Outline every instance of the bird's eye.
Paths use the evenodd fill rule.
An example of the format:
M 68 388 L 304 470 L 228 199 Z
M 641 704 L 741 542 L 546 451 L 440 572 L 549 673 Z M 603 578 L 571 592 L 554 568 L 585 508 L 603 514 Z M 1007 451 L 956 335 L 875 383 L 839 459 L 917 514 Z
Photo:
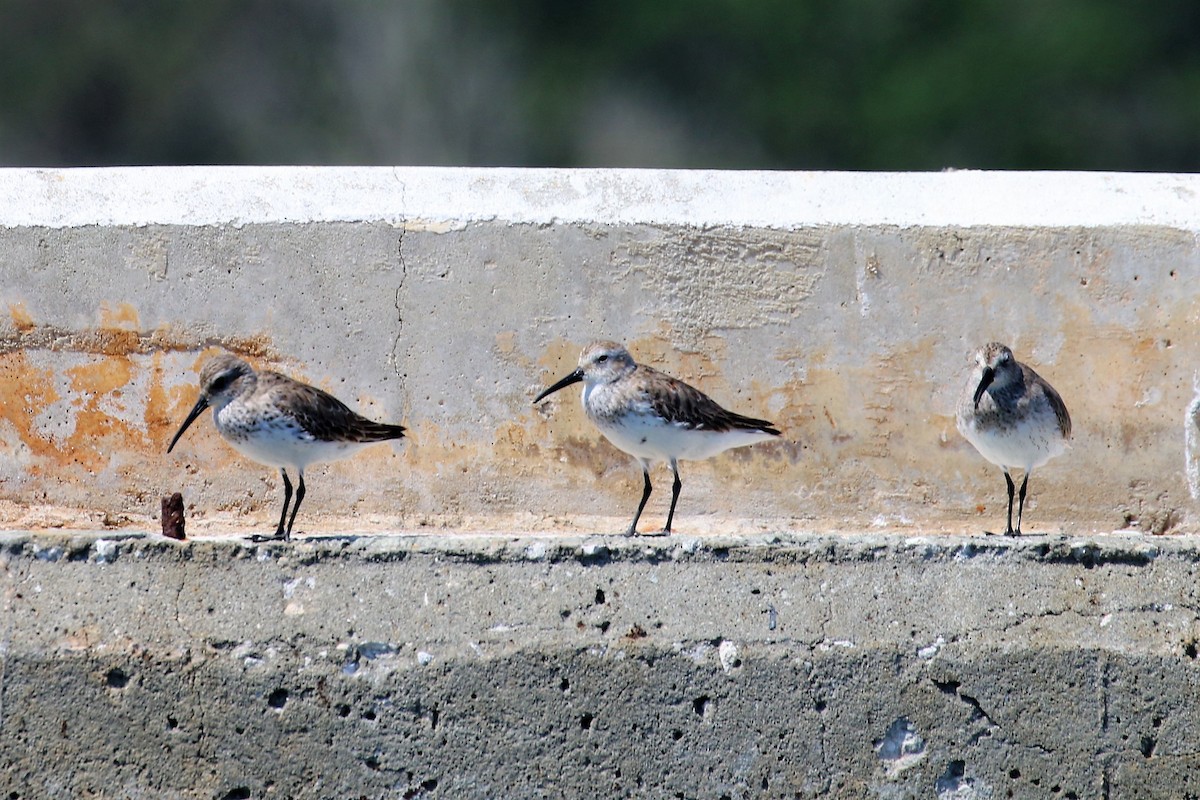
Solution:
M 232 372 L 221 375 L 213 381 L 210 391 L 217 394 L 227 388 L 232 382 L 236 376 Z
M 601 354 L 597 359 L 598 362 L 602 363 L 608 360 L 609 356 L 606 354 Z

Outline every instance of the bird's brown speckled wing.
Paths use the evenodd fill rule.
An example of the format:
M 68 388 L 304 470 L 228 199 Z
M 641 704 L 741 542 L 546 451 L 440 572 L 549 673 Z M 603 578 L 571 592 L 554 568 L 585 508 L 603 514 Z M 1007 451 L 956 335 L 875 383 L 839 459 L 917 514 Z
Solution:
M 1065 440 L 1071 437 L 1072 425 L 1070 417 L 1064 402 L 1056 390 L 1044 379 L 1039 376 L 1033 369 L 1022 363 L 1020 365 L 1024 373 L 1024 379 L 1027 386 L 1038 386 L 1055 414 L 1059 429 Z
M 692 429 L 722 432 L 733 430 L 756 430 L 775 435 L 782 435 L 771 422 L 740 415 L 722 407 L 702 392 L 679 380 L 641 364 L 637 369 L 645 371 L 646 383 L 646 399 L 655 413 L 670 422 L 680 424 Z
M 374 422 L 354 412 L 339 400 L 325 391 L 274 372 L 261 372 L 258 378 L 260 387 L 267 388 L 270 393 L 280 398 L 280 407 L 288 412 L 302 429 L 318 440 L 366 443 L 402 438 L 405 429 L 401 426 Z

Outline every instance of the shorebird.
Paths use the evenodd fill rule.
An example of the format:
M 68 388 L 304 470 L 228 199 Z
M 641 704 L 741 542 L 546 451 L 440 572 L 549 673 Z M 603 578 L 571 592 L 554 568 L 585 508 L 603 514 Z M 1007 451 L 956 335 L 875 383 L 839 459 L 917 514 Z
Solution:
M 222 437 L 239 453 L 261 464 L 280 468 L 284 486 L 284 504 L 274 537 L 254 537 L 259 540 L 289 540 L 296 514 L 305 495 L 304 470 L 309 464 L 343 459 L 368 444 L 401 438 L 405 429 L 401 426 L 373 422 L 357 414 L 333 396 L 317 388 L 272 371 L 256 371 L 242 360 L 226 353 L 211 357 L 203 366 L 200 375 L 201 395 L 167 448 L 169 454 L 190 425 L 211 405 L 213 412 L 213 421 Z M 287 513 L 294 489 L 287 473 L 289 467 L 300 477 L 290 518 Z
M 642 497 L 626 535 L 636 535 L 637 524 L 652 490 L 649 471 L 652 460 L 664 460 L 670 465 L 674 478 L 670 508 L 662 535 L 669 534 L 681 486 L 677 461 L 706 459 L 725 450 L 769 440 L 782 434 L 770 422 L 740 415 L 726 410 L 700 391 L 683 382 L 647 366 L 637 364 L 624 346 L 613 342 L 600 341 L 589 344 L 582 352 L 577 369 L 540 393 L 534 403 L 571 384 L 583 381 L 582 402 L 586 414 L 606 438 L 619 449 L 637 459 L 643 469 L 644 485 Z
M 1008 346 L 993 342 L 979 348 L 974 355 L 975 365 L 959 399 L 957 407 L 957 429 L 986 460 L 1002 468 L 1006 481 L 1008 496 L 1008 515 L 1005 535 L 1019 536 L 1028 481 L 1030 472 L 1066 450 L 1071 436 L 1071 420 L 1062 398 L 1049 383 L 1028 366 L 1016 360 Z M 1012 511 L 1015 486 L 1010 473 L 1011 468 L 1021 468 L 1025 474 L 1020 488 L 1016 529 L 1012 524 Z

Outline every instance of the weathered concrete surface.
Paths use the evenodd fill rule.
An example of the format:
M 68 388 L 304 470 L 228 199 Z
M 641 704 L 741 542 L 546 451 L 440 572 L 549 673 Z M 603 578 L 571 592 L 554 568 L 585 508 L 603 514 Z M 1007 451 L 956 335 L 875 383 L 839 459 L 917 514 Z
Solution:
M 1200 494 L 1199 176 L 978 174 L 898 175 L 259 168 L 255 169 L 0 171 L 0 524 L 4 624 L 0 637 L 0 796 L 191 797 L 1111 797 L 1200 796 L 1199 639 L 1194 494 Z M 164 493 L 184 492 L 190 533 L 246 533 L 273 525 L 280 496 L 275 474 L 238 458 L 203 420 L 169 457 L 164 446 L 194 401 L 197 365 L 219 346 L 326 387 L 373 417 L 405 423 L 412 438 L 310 473 L 299 527 L 311 533 L 374 532 L 358 538 L 308 536 L 289 546 L 250 546 L 228 537 L 178 544 L 147 535 Z M 599 335 L 625 340 L 638 358 L 695 383 L 737 410 L 777 421 L 786 439 L 685 467 L 676 538 L 635 541 L 592 537 L 625 528 L 640 488 L 636 469 L 589 426 L 572 397 L 532 407 L 535 391 L 572 368 L 580 344 Z M 1034 475 L 1025 529 L 1068 532 L 1016 541 L 968 536 L 1003 523 L 1003 480 L 954 431 L 952 409 L 972 347 L 1002 338 L 1061 390 L 1075 419 L 1075 448 Z M 666 509 L 661 477 L 646 522 Z
M 316 538 L 289 545 L 249 545 L 229 538 L 179 543 L 138 534 L 32 534 L 0 533 L 0 587 L 4 604 L 0 654 L 0 794 L 5 797 L 192 798 L 286 797 L 541 798 L 561 797 L 810 798 L 1186 797 L 1200 793 L 1198 541 L 1191 537 L 994 537 L 794 534 L 633 540 L 613 537 L 424 535 Z
M 329 388 L 369 415 L 408 425 L 412 438 L 312 472 L 300 526 L 313 532 L 437 525 L 486 530 L 497 516 L 528 514 L 525 531 L 574 530 L 580 515 L 628 518 L 641 488 L 636 468 L 589 426 L 569 392 L 535 409 L 529 401 L 539 388 L 571 368 L 581 344 L 598 335 L 625 340 L 638 358 L 697 384 L 736 410 L 777 421 L 786 439 L 684 467 L 679 530 L 705 534 L 752 515 L 776 530 L 853 527 L 996 529 L 1004 517 L 1004 482 L 954 430 L 953 405 L 973 346 L 992 339 L 1006 340 L 1061 391 L 1075 420 L 1075 448 L 1034 475 L 1026 528 L 1081 533 L 1131 527 L 1152 532 L 1194 528 L 1189 483 L 1200 493 L 1195 402 L 1199 339 L 1200 176 L 974 173 L 911 175 L 432 169 L 204 169 L 0 170 L 0 433 L 0 521 L 16 527 L 149 525 L 163 494 L 183 491 L 192 525 L 220 531 L 274 523 L 280 488 L 276 474 L 238 458 L 203 420 L 169 457 L 164 446 L 194 400 L 197 365 L 219 346 Z M 665 512 L 666 492 L 657 492 L 647 511 L 649 525 Z

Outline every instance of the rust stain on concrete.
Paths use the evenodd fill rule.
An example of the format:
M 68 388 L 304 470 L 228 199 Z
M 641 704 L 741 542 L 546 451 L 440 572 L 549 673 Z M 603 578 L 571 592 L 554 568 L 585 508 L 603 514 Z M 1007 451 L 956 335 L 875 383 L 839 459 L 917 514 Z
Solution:
M 123 388 L 132 380 L 134 367 L 126 356 L 104 358 L 66 371 L 71 381 L 75 424 L 71 435 L 59 451 L 63 460 L 68 459 L 89 471 L 96 472 L 107 466 L 114 453 L 141 450 L 146 443 L 142 432 L 119 418 L 104 407 L 110 400 L 120 396 Z
M 531 428 L 527 425 L 528 417 L 524 420 L 514 420 L 501 424 L 494 433 L 494 452 L 498 461 L 511 465 L 515 474 L 525 476 L 535 471 L 533 465 L 541 463 L 547 459 L 545 444 L 546 437 L 544 431 L 547 426 L 543 421 L 538 422 Z
M 19 302 L 9 306 L 17 331 L 17 339 L 0 348 L 0 408 L 4 409 L 3 418 L 28 453 L 23 459 L 28 476 L 51 476 L 73 483 L 115 467 L 122 478 L 144 478 L 147 463 L 158 455 L 196 397 L 196 386 L 179 385 L 164 374 L 163 361 L 167 353 L 203 347 L 194 338 L 160 329 L 148 335 L 139 331 L 140 316 L 131 303 L 102 304 L 97 313 L 98 325 L 93 329 L 67 333 L 37 323 Z M 270 353 L 273 349 L 265 336 L 226 341 L 226 348 L 206 347 L 197 355 L 196 365 L 223 348 L 246 355 Z M 30 355 L 42 349 L 77 354 L 74 364 L 56 371 Z M 56 422 L 47 429 L 47 415 Z M 140 464 L 131 467 L 131 458 Z
M 144 418 L 148 438 L 154 447 L 164 446 L 182 420 L 184 416 L 175 417 L 181 407 L 186 405 L 186 398 L 190 395 L 194 404 L 197 393 L 187 386 L 173 386 L 168 390 L 163 379 L 163 353 L 156 353 L 152 358 L 151 365 L 152 375 L 147 392 Z
M 149 443 L 144 431 L 130 420 L 144 407 L 142 397 L 126 398 L 125 389 L 133 380 L 136 367 L 127 357 L 106 357 L 64 370 L 71 390 L 64 399 L 55 388 L 55 377 L 51 371 L 34 367 L 24 353 L 0 354 L 6 378 L 0 391 L 0 402 L 15 413 L 5 415 L 17 431 L 20 441 L 32 452 L 31 469 L 36 475 L 81 469 L 94 473 L 106 467 L 114 456 L 144 450 Z M 72 423 L 69 435 L 62 439 L 38 428 L 37 418 L 65 399 L 68 403 Z M 151 403 L 145 403 L 145 415 L 156 413 Z M 114 411 L 126 411 L 130 414 L 119 414 Z
M 214 342 L 211 337 L 164 325 L 148 331 L 142 329 L 137 308 L 131 303 L 101 303 L 97 313 L 97 325 L 91 329 L 75 330 L 37 322 L 27 310 L 24 302 L 9 303 L 9 311 L 16 334 L 0 335 L 0 352 L 35 350 L 84 353 L 112 356 L 144 355 L 162 352 L 185 352 L 210 348 L 223 349 L 241 356 L 279 361 L 279 355 L 270 336 L 266 334 L 222 337 L 219 342 Z
M 131 303 L 123 302 L 114 306 L 107 303 L 102 303 L 99 310 L 99 322 L 93 334 L 93 339 L 100 353 L 113 356 L 123 356 L 137 351 L 141 340 L 139 333 L 140 319 L 136 309 Z
M 497 351 L 505 355 L 512 355 L 516 349 L 516 331 L 499 331 L 495 336 Z
M 43 410 L 61 399 L 55 387 L 53 370 L 34 367 L 24 352 L 0 353 L 0 409 L 4 409 L 4 421 L 14 429 L 18 440 L 31 451 L 30 470 L 33 475 L 40 476 L 55 471 L 43 469 L 43 465 L 50 460 L 56 467 L 62 460 L 62 452 L 51 440 L 43 436 L 35 430 L 35 417 Z
M 18 332 L 24 333 L 30 331 L 35 326 L 32 318 L 26 309 L 25 304 L 21 302 L 17 302 L 9 305 L 9 312 L 15 328 Z
M 99 328 L 104 329 L 117 329 L 138 331 L 140 324 L 140 318 L 136 308 L 131 303 L 121 302 L 114 306 L 108 303 L 102 303 L 99 312 Z

